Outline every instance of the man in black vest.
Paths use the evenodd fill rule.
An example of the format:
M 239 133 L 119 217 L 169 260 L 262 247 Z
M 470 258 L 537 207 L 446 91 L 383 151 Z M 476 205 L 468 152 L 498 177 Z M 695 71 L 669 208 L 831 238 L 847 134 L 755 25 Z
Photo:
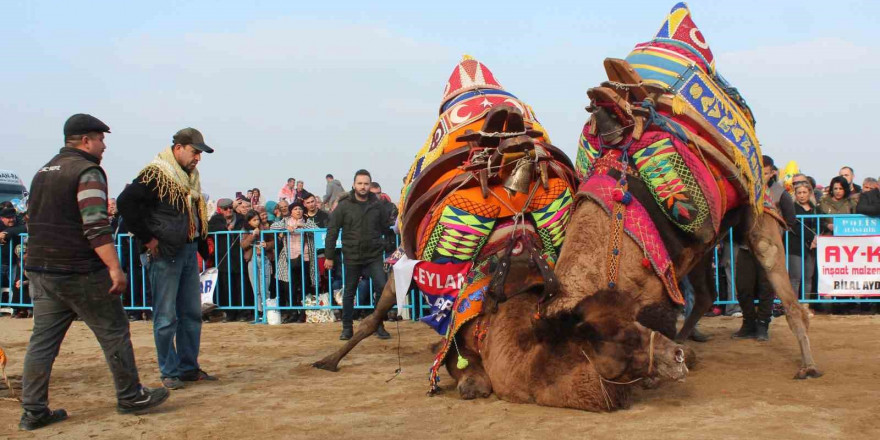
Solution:
M 109 127 L 93 116 L 76 113 L 64 124 L 65 146 L 52 160 L 39 170 L 32 181 L 29 205 L 29 237 L 25 266 L 30 283 L 34 307 L 34 328 L 24 361 L 21 430 L 33 430 L 68 418 L 63 408 L 53 411 L 48 408 L 48 385 L 53 364 L 66 332 L 78 315 L 94 333 L 100 344 L 114 378 L 118 398 L 117 410 L 121 413 L 135 412 L 159 405 L 170 395 L 164 388 L 151 389 L 141 386 L 130 339 L 129 324 L 119 295 L 126 290 L 127 280 L 121 268 L 113 242 L 107 211 L 107 189 L 106 176 L 99 164 L 105 149 L 104 132 L 109 133 Z
M 202 134 L 194 128 L 184 128 L 173 136 L 171 145 L 160 152 L 117 197 L 117 206 L 124 222 L 137 239 L 143 243 L 150 256 L 149 277 L 153 298 L 153 328 L 159 368 L 163 384 L 168 389 L 184 388 L 184 381 L 218 380 L 200 369 L 198 361 L 202 320 L 199 271 L 197 253 L 200 249 L 205 257 L 205 241 L 208 231 L 208 216 L 197 167 L 203 152 L 212 153 L 213 149 L 206 145 Z

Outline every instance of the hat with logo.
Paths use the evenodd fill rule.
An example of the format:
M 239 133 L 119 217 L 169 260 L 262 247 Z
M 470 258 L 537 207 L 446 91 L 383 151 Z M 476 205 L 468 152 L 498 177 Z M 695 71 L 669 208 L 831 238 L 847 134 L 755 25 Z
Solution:
M 205 144 L 203 135 L 195 128 L 188 127 L 180 130 L 173 136 L 173 144 L 191 145 L 197 150 L 208 153 L 213 153 L 214 149 Z
M 88 114 L 74 114 L 65 122 L 63 130 L 65 136 L 81 135 L 98 132 L 99 133 L 109 133 L 111 128 L 95 117 Z

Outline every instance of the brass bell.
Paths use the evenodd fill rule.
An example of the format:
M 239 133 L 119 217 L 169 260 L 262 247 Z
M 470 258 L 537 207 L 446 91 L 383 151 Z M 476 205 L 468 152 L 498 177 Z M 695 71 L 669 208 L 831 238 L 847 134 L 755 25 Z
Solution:
M 518 160 L 515 165 L 514 169 L 510 176 L 504 182 L 504 188 L 511 192 L 528 193 L 533 177 L 534 166 L 530 158 L 527 156 Z

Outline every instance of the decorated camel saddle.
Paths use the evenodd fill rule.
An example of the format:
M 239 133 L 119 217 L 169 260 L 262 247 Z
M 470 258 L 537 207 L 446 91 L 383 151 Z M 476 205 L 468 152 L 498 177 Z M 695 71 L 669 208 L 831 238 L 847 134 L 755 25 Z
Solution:
M 609 287 L 613 288 L 616 279 L 617 243 L 623 233 L 632 237 L 645 252 L 644 264 L 651 267 L 663 279 L 672 301 L 684 304 L 671 261 L 669 245 L 687 240 L 709 243 L 718 236 L 723 215 L 738 206 L 748 205 L 757 213 L 774 209 L 764 191 L 760 145 L 755 134 L 755 120 L 743 97 L 716 70 L 713 55 L 701 32 L 696 26 L 685 3 L 677 3 L 651 42 L 637 44 L 626 59 L 606 59 L 604 65 L 609 80 L 588 91 L 592 116 L 585 125 L 580 139 L 576 163 L 577 174 L 581 180 L 576 199 L 591 199 L 608 211 L 614 221 L 609 256 Z M 674 224 L 673 230 L 661 233 L 657 225 Z
M 412 279 L 431 304 L 431 314 L 422 320 L 446 337 L 432 369 L 432 388 L 436 383 L 436 374 L 459 327 L 480 314 L 485 296 L 492 295 L 499 302 L 523 289 L 545 284 L 545 295 L 551 295 L 555 284 L 551 273 L 562 244 L 576 185 L 574 167 L 565 154 L 553 146 L 531 107 L 503 88 L 486 66 L 466 55 L 452 73 L 446 85 L 438 118 L 425 145 L 418 153 L 405 179 L 400 205 L 401 248 L 394 269 L 399 299 Z M 515 287 L 505 286 L 511 258 L 521 255 L 528 258 L 534 270 L 524 281 L 518 277 Z

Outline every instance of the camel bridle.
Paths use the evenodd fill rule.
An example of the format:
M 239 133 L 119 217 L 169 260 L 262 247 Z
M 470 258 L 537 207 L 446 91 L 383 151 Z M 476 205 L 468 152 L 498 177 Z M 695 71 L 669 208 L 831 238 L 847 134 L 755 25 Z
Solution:
M 644 379 L 652 375 L 654 364 L 654 343 L 656 331 L 651 330 L 649 341 L 649 364 L 647 374 L 643 376 L 627 382 L 620 382 L 608 379 L 599 371 L 597 364 L 592 361 L 585 351 L 581 349 L 582 354 L 593 367 L 597 374 L 600 380 L 599 384 L 602 391 L 603 397 L 608 410 L 612 410 L 612 403 L 611 398 L 605 386 L 605 383 L 617 385 L 631 385 Z

